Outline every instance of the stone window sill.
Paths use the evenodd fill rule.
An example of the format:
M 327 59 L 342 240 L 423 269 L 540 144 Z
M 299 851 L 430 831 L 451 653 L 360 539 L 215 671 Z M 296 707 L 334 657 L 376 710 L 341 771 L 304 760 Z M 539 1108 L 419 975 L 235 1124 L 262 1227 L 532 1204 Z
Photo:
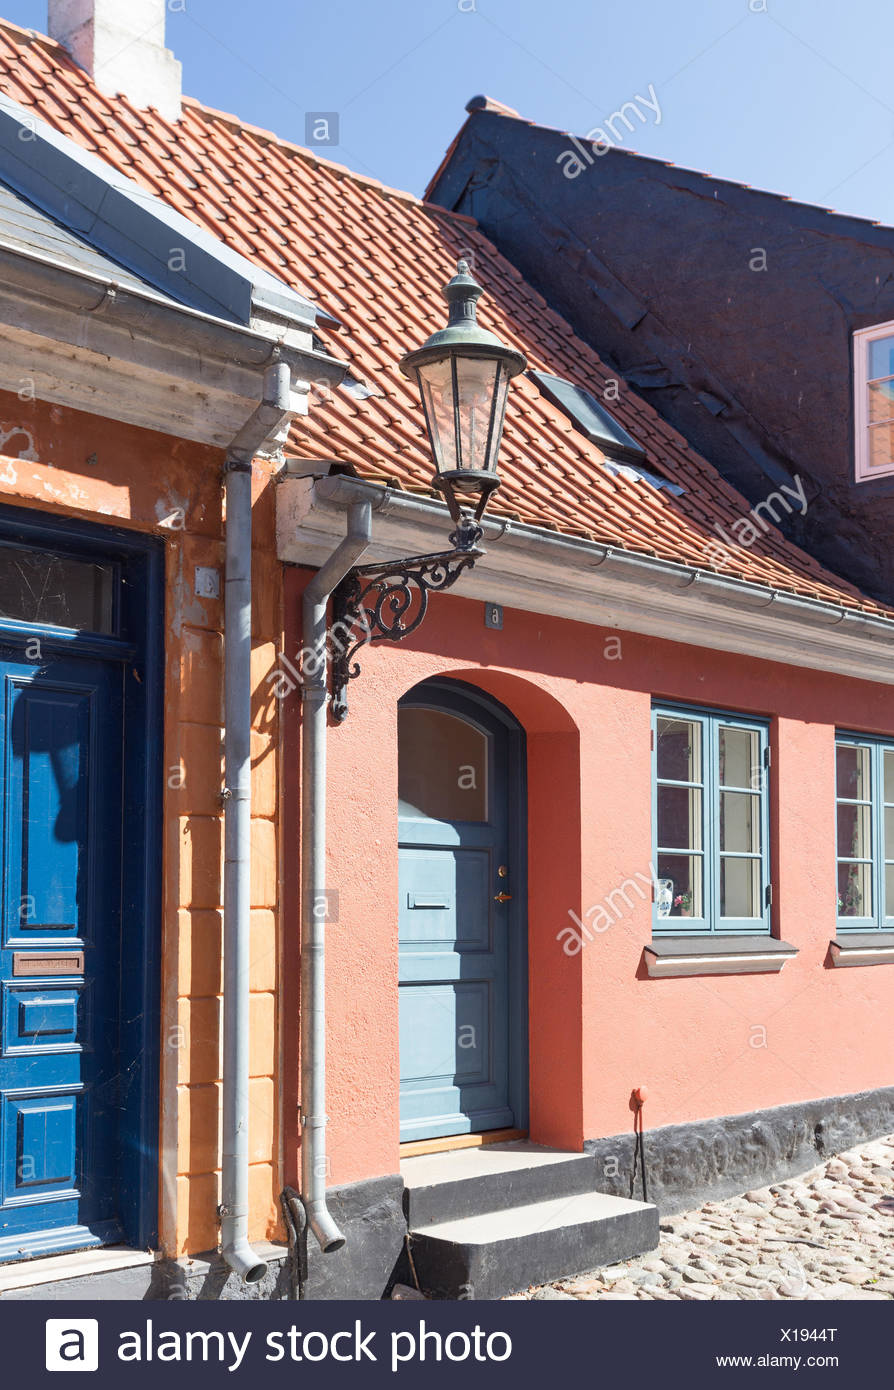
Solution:
M 848 967 L 894 963 L 894 932 L 878 930 L 866 933 L 845 933 L 830 941 L 830 953 L 833 967 Z
M 788 943 L 766 935 L 697 937 L 691 936 L 658 938 L 644 948 L 644 961 L 650 978 L 662 978 L 701 975 L 764 973 L 779 973 L 786 961 L 798 955 L 797 949 Z

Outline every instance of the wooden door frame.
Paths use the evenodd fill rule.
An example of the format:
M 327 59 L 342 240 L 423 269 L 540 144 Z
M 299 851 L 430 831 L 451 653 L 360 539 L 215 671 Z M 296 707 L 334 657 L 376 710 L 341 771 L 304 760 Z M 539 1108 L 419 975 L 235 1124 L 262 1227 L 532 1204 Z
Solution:
M 436 676 L 427 679 L 405 692 L 398 705 L 420 707 L 456 714 L 449 701 L 439 700 L 439 696 L 460 696 L 479 708 L 491 718 L 504 726 L 507 736 L 507 792 L 509 812 L 507 829 L 513 873 L 513 898 L 509 906 L 508 957 L 509 1078 L 508 1093 L 517 1131 L 527 1131 L 529 1120 L 528 940 L 527 785 L 526 735 L 523 727 L 506 706 L 489 694 L 468 682 L 448 677 Z
M 123 1089 L 117 1163 L 120 1218 L 127 1243 L 137 1249 L 158 1248 L 160 1134 L 159 1129 L 162 872 L 164 613 L 164 544 L 155 537 L 3 504 L 0 508 L 0 541 L 86 559 L 113 561 L 122 569 L 116 608 L 117 636 L 110 637 L 0 618 L 0 633 L 7 642 L 20 643 L 37 636 L 42 649 L 57 655 L 101 657 L 124 662 L 124 725 L 126 746 L 122 791 L 122 883 L 120 973 L 120 1072 L 130 1079 Z M 33 1253 L 49 1253 L 45 1232 Z

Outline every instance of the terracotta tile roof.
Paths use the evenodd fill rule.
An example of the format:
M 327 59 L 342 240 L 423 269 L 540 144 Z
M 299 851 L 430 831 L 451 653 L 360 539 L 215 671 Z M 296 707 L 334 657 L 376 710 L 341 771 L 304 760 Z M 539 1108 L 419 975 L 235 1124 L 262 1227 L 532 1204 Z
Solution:
M 352 372 L 377 393 L 361 402 L 342 390 L 318 394 L 308 417 L 296 423 L 291 442 L 299 456 L 337 459 L 359 476 L 396 479 L 406 489 L 430 492 L 430 465 L 419 401 L 397 367 L 398 358 L 443 323 L 441 289 L 460 253 L 470 258 L 485 290 L 480 321 L 527 355 L 530 367 L 568 378 L 599 396 L 613 379 L 607 368 L 477 229 L 472 219 L 444 211 L 189 99 L 177 124 L 100 93 L 58 44 L 40 35 L 0 22 L 0 90 L 170 203 L 185 215 L 312 298 L 338 320 L 341 327 L 322 330 L 329 351 L 352 362 Z M 527 378 L 517 378 L 510 396 L 501 459 L 502 486 L 491 511 L 667 560 L 714 570 L 719 533 L 749 514 L 750 505 L 658 415 L 619 381 L 610 411 L 647 450 L 649 468 L 686 489 L 682 496 L 614 477 L 603 467 L 601 454 Z M 887 613 L 771 529 L 749 548 L 730 548 L 722 573 L 836 604 Z

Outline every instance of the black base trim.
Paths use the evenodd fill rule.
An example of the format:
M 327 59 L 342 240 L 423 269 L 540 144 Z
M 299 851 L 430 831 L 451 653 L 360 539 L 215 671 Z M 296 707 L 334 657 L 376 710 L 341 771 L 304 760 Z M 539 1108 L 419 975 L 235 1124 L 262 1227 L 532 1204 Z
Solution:
M 330 1212 L 346 1239 L 344 1249 L 324 1256 L 313 1236 L 305 1230 L 299 1272 L 301 1299 L 308 1300 L 354 1299 L 369 1300 L 382 1298 L 393 1282 L 394 1272 L 405 1246 L 407 1227 L 403 1209 L 404 1182 L 399 1175 L 362 1181 L 327 1191 L 327 1201 Z
M 296 1272 L 301 1298 L 312 1300 L 378 1299 L 387 1295 L 394 1282 L 414 1283 L 405 1252 L 407 1224 L 403 1209 L 404 1182 L 399 1175 L 357 1182 L 328 1192 L 329 1209 L 348 1240 L 344 1249 L 324 1257 L 311 1236 L 298 1253 L 298 1269 L 284 1246 L 262 1251 L 270 1269 L 260 1284 L 246 1286 L 228 1269 L 217 1253 L 35 1286 L 4 1294 L 4 1299 L 51 1300 L 85 1299 L 286 1300 L 294 1297 Z M 665 1215 L 798 1175 L 841 1151 L 894 1132 L 894 1087 L 887 1088 L 644 1131 L 649 1200 Z M 632 1133 L 587 1141 L 585 1151 L 593 1157 L 592 1190 L 629 1197 L 635 1143 Z
M 644 1140 L 649 1200 L 656 1203 L 662 1215 L 693 1208 L 705 1201 L 725 1198 L 802 1173 L 835 1153 L 894 1132 L 894 1086 L 877 1090 L 792 1104 L 736 1115 L 645 1130 Z M 634 1157 L 633 1133 L 586 1141 L 584 1149 L 596 1159 L 595 1189 L 628 1197 Z M 648 1127 L 648 1105 L 644 1118 Z

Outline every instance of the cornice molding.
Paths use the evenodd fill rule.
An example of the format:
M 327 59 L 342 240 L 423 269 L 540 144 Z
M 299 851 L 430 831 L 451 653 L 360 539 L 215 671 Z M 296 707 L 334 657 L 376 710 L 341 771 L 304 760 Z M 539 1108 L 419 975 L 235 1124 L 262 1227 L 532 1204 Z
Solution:
M 771 661 L 885 683 L 894 683 L 894 619 L 845 608 L 778 590 L 514 522 L 485 519 L 485 555 L 444 600 L 471 598 L 611 629 L 632 631 L 703 648 L 714 648 Z M 319 568 L 344 534 L 344 510 L 353 501 L 369 499 L 374 511 L 373 542 L 363 561 L 368 563 L 441 549 L 450 523 L 442 505 L 432 500 L 343 476 L 322 478 L 290 477 L 286 468 L 278 488 L 277 523 L 279 559 L 290 563 Z

